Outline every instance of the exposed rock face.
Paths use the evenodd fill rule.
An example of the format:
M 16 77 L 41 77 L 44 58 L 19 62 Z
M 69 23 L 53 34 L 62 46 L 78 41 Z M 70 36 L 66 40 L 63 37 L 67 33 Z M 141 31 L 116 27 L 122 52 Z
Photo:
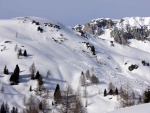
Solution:
M 94 20 L 90 23 L 85 24 L 84 29 L 83 27 L 83 31 L 89 32 L 91 34 L 98 36 L 104 33 L 104 31 L 103 29 L 113 28 L 112 27 L 115 23 L 110 19 L 102 19 L 98 20 Z
M 124 45 L 128 44 L 128 40 L 131 39 L 135 39 L 143 41 L 146 40 L 150 40 L 150 39 L 146 37 L 149 37 L 150 33 L 150 18 L 142 18 L 138 17 L 136 18 L 130 17 L 132 18 L 124 18 L 119 20 L 105 19 L 97 19 L 93 20 L 89 23 L 85 24 L 82 28 L 78 27 L 78 29 L 80 28 L 80 31 L 87 32 L 93 35 L 98 36 L 103 35 L 101 34 L 105 33 L 105 29 L 111 29 L 110 36 L 115 39 L 113 40 L 121 44 L 125 44 Z M 149 24 L 148 22 L 149 20 Z
M 132 27 L 128 27 L 130 26 L 126 27 L 126 31 L 123 29 L 119 29 L 116 27 L 112 30 L 110 35 L 112 36 L 110 37 L 113 37 L 115 41 L 121 44 L 127 44 L 128 39 L 135 39 L 143 41 L 147 39 L 147 38 L 150 34 L 150 30 L 149 30 L 145 27 L 146 28 L 142 27 L 140 28 Z

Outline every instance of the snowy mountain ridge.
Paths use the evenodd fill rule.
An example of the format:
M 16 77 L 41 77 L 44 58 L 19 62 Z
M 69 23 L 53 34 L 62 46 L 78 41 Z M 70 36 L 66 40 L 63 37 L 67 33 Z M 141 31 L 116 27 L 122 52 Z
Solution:
M 5 90 L 1 97 L 1 103 L 7 101 L 11 107 L 15 105 L 21 111 L 24 107 L 21 101 L 18 102 L 17 100 L 23 100 L 24 96 L 28 98 L 31 94 L 35 95 L 35 92 L 30 92 L 29 89 L 30 85 L 34 89 L 36 89 L 37 83 L 36 81 L 32 81 L 30 75 L 29 68 L 33 62 L 37 69 L 43 77 L 44 85 L 50 92 L 50 96 L 53 97 L 53 93 L 56 86 L 56 84 L 60 84 L 62 92 L 67 84 L 71 84 L 75 91 L 79 86 L 79 79 L 82 71 L 85 72 L 89 69 L 91 74 L 95 74 L 98 78 L 100 82 L 99 85 L 89 85 L 87 88 L 88 92 L 88 101 L 89 105 L 86 110 L 90 113 L 97 113 L 97 111 L 101 111 L 103 113 L 108 112 L 114 110 L 118 103 L 116 97 L 111 97 L 112 99 L 110 101 L 109 97 L 103 98 L 103 92 L 105 88 L 107 88 L 109 83 L 111 82 L 117 87 L 125 86 L 128 82 L 135 91 L 137 95 L 141 94 L 144 89 L 149 85 L 150 79 L 149 75 L 150 71 L 150 66 L 143 66 L 142 62 L 143 60 L 148 63 L 150 63 L 149 53 L 150 43 L 148 40 L 143 41 L 138 41 L 134 39 L 130 39 L 130 44 L 129 46 L 116 43 L 111 37 L 108 29 L 100 36 L 93 36 L 92 34 L 85 32 L 85 36 L 81 35 L 82 33 L 65 26 L 58 22 L 54 22 L 49 20 L 36 17 L 21 17 L 7 20 L 0 20 L 0 32 L 1 30 L 0 39 L 0 56 L 1 62 L 0 66 L 1 76 L 0 85 L 4 86 Z M 7 75 L 3 74 L 3 69 L 6 64 L 11 74 L 14 70 L 16 64 L 18 64 L 21 70 L 20 77 L 20 81 L 19 85 L 11 86 L 9 79 L 12 74 Z M 18 59 L 18 52 L 14 49 L 16 45 L 23 50 L 21 51 L 27 50 L 28 57 L 20 56 Z M 50 78 L 46 78 L 46 73 L 49 69 L 52 75 Z M 139 66 L 135 69 L 129 70 L 130 65 L 135 65 Z M 91 51 L 93 46 L 95 48 L 95 52 Z M 49 100 L 50 104 L 53 100 L 52 98 Z M 103 105 L 103 107 L 99 109 L 99 105 Z M 98 91 L 100 90 L 101 94 L 99 96 Z M 37 101 L 41 98 L 37 96 Z

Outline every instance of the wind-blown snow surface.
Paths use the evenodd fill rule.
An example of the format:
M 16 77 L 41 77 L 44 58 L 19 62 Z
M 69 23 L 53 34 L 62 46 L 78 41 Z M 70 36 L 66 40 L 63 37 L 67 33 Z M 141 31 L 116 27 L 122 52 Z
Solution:
M 110 101 L 109 97 L 103 97 L 103 91 L 111 81 L 118 87 L 123 86 L 128 83 L 136 92 L 140 93 L 149 85 L 150 79 L 149 75 L 150 71 L 150 67 L 142 65 L 141 61 L 144 60 L 147 62 L 150 62 L 149 51 L 147 48 L 149 48 L 150 42 L 145 42 L 133 41 L 132 46 L 133 47 L 120 45 L 114 42 L 114 46 L 112 46 L 110 41 L 88 35 L 88 39 L 84 38 L 80 36 L 76 32 L 69 28 L 63 25 L 58 22 L 52 22 L 52 21 L 35 17 L 22 17 L 8 20 L 0 20 L 0 49 L 3 51 L 0 51 L 0 67 L 1 73 L 0 80 L 1 87 L 3 84 L 5 91 L 0 97 L 1 103 L 6 101 L 9 103 L 10 107 L 15 106 L 20 110 L 24 107 L 22 101 L 25 95 L 29 98 L 30 94 L 34 94 L 34 92 L 29 92 L 29 87 L 36 88 L 37 82 L 30 80 L 30 76 L 29 69 L 32 63 L 35 63 L 36 69 L 39 70 L 44 80 L 44 86 L 50 90 L 51 97 L 53 94 L 56 84 L 60 84 L 61 91 L 65 88 L 66 84 L 71 84 L 76 91 L 79 85 L 78 83 L 81 71 L 91 70 L 91 74 L 94 73 L 98 77 L 100 81 L 100 85 L 91 85 L 87 87 L 88 93 L 88 105 L 87 109 L 89 113 L 95 113 L 99 112 L 104 113 L 111 111 L 115 109 L 118 103 L 116 97 L 113 97 Z M 9 85 L 9 81 L 10 75 L 4 75 L 3 72 L 4 66 L 7 65 L 8 69 L 12 73 L 16 65 L 17 63 L 21 69 L 20 77 L 20 81 L 19 85 L 13 86 Z M 18 60 L 17 53 L 14 49 L 16 45 L 23 50 L 26 49 L 29 56 L 25 57 L 21 56 Z M 96 55 L 92 55 L 89 49 L 87 49 L 85 42 L 89 42 L 91 46 L 94 45 L 96 51 Z M 128 68 L 131 64 L 137 64 L 139 68 L 129 72 Z M 45 78 L 47 70 L 51 71 L 52 75 L 49 79 Z M 42 33 L 36 29 L 40 26 L 44 31 Z M 34 20 L 41 25 L 34 25 L 36 24 L 31 22 Z M 61 28 L 59 29 L 53 26 L 57 25 Z M 101 94 L 97 94 L 100 89 Z M 46 27 L 45 23 L 50 24 Z M 50 98 L 50 103 L 52 100 Z

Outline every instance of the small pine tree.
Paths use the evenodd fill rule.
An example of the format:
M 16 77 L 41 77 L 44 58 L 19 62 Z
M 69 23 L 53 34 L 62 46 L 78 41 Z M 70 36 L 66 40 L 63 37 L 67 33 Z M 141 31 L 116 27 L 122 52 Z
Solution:
M 55 102 L 59 104 L 61 101 L 61 94 L 59 84 L 57 84 L 54 94 L 54 98 Z
M 110 96 L 111 95 L 115 94 L 114 93 L 114 92 L 111 88 L 109 91 Z
M 18 52 L 19 56 L 22 56 L 22 49 L 20 48 Z
M 36 76 L 35 78 L 38 79 L 40 75 L 39 71 L 37 71 Z
M 27 52 L 28 51 L 24 50 L 23 56 L 27 57 L 28 55 L 27 56 Z
M 107 90 L 105 88 L 104 93 L 104 97 L 107 96 Z
M 31 85 L 29 91 L 31 92 L 32 90 L 33 92 L 32 87 Z
M 93 46 L 92 45 L 91 50 L 93 55 L 97 55 L 95 53 L 95 47 Z
M 43 79 L 41 75 L 39 75 L 38 80 L 38 85 L 41 86 L 43 85 Z
M 116 86 L 115 95 L 118 95 L 119 94 L 118 89 Z
M 5 74 L 9 74 L 9 72 L 6 65 L 5 65 L 3 73 Z

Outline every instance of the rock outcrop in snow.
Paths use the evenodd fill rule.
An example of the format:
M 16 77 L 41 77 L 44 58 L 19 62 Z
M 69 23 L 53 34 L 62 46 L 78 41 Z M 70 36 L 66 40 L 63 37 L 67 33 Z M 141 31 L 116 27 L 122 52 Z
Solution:
M 127 41 L 130 39 L 135 39 L 143 41 L 145 40 L 149 40 L 150 30 L 150 18 L 148 17 L 143 18 L 137 17 L 133 17 L 129 18 L 123 18 L 119 20 L 107 19 L 102 19 L 104 18 L 99 19 L 95 19 L 90 22 L 86 24 L 82 27 L 82 30 L 96 36 L 102 36 L 100 35 L 105 34 L 105 30 L 107 29 L 109 29 L 111 30 L 110 35 L 117 43 L 126 45 L 126 44 L 130 43 Z

